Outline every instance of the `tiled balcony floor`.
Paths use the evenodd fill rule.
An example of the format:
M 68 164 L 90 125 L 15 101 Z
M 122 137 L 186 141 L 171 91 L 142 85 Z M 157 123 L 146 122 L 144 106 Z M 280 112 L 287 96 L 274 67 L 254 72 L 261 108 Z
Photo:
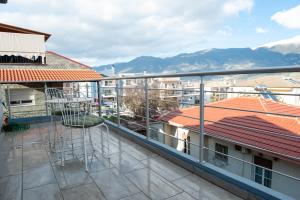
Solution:
M 78 160 L 66 162 L 63 168 L 55 161 L 55 155 L 49 152 L 47 141 L 47 134 L 50 123 L 42 123 L 40 124 L 33 124 L 30 129 L 21 133 L 13 134 L 1 134 L 0 139 L 0 200 L 8 200 L 17 199 L 32 200 L 38 199 L 47 200 L 58 199 L 71 200 L 106 199 L 110 200 L 125 199 L 141 200 L 146 199 L 202 199 L 213 200 L 220 199 L 224 200 L 228 199 L 239 199 L 238 197 L 212 184 L 140 146 L 112 132 L 110 141 L 111 153 L 110 160 L 101 154 L 103 153 L 97 153 L 97 158 L 94 158 L 88 174 L 84 170 L 84 164 Z M 97 134 L 96 129 L 92 129 L 93 140 L 101 144 L 101 137 Z

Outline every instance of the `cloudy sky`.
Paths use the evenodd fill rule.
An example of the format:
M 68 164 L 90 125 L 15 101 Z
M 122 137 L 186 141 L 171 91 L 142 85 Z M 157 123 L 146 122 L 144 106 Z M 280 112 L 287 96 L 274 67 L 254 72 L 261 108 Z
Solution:
M 8 0 L 8 4 L 0 4 L 0 22 L 51 33 L 51 37 L 47 43 L 47 49 L 66 55 L 93 66 L 128 60 L 143 55 L 159 56 L 163 57 L 185 52 L 191 52 L 209 48 L 250 47 L 254 48 L 270 42 L 300 35 L 300 0 L 287 0 L 281 1 L 269 0 L 170 0 L 57 0 Z

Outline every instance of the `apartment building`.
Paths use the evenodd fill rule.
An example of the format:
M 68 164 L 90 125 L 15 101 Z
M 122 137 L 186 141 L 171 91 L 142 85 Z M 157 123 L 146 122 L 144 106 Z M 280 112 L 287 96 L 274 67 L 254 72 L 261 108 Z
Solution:
M 88 66 L 54 52 L 46 50 L 46 43 L 51 35 L 49 34 L 1 23 L 0 24 L 0 97 L 5 105 L 6 112 L 9 118 L 14 118 L 38 116 L 47 114 L 45 104 L 45 96 L 44 92 L 46 87 L 56 87 L 61 88 L 66 87 L 71 89 L 71 83 L 76 81 L 80 82 L 78 88 L 79 90 L 81 85 L 85 85 L 91 81 L 100 80 L 102 76 Z M 82 91 L 87 93 L 89 91 Z

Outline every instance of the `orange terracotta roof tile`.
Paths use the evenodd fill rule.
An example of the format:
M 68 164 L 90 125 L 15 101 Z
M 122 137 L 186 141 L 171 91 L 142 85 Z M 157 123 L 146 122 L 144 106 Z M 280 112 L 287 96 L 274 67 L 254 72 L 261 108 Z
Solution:
M 260 98 L 246 97 L 241 97 L 239 98 L 234 98 L 208 104 L 204 111 L 205 117 L 205 133 L 212 136 L 217 137 L 234 142 L 242 143 L 247 146 L 264 150 L 283 157 L 284 158 L 289 158 L 300 162 L 300 124 L 299 117 L 292 117 L 273 115 L 254 112 L 223 109 L 221 107 L 254 111 L 287 114 L 298 116 L 300 116 L 300 107 L 285 104 Z M 192 130 L 199 131 L 199 106 L 182 109 L 161 116 L 161 120 L 174 124 L 181 125 Z M 198 119 L 192 119 L 184 116 L 194 117 Z
M 87 69 L 78 70 L 76 69 L 0 69 L 0 83 L 10 83 L 33 82 L 57 82 L 80 81 L 92 81 L 99 80 L 103 77 L 100 74 L 93 70 Z

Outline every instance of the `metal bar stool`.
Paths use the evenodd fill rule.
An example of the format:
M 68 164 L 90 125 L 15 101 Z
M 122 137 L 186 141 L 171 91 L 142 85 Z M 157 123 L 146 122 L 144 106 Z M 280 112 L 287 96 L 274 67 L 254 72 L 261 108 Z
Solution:
M 104 119 L 94 115 L 92 115 L 91 110 L 92 99 L 85 98 L 85 96 L 78 92 L 68 96 L 62 94 L 64 93 L 60 90 L 56 91 L 58 97 L 64 96 L 61 98 L 57 98 L 57 100 L 60 110 L 64 127 L 67 128 L 64 130 L 71 129 L 71 140 L 70 138 L 71 146 L 71 150 L 74 159 L 74 144 L 75 140 L 73 137 L 72 129 L 79 129 L 81 133 L 80 141 L 82 145 L 79 145 L 82 147 L 85 165 L 85 170 L 88 171 L 88 156 L 86 140 L 86 135 L 89 134 L 89 142 L 91 146 L 92 152 L 91 162 L 92 162 L 94 154 L 96 150 L 94 147 L 93 141 L 91 138 L 91 133 L 90 128 L 95 127 L 100 127 L 102 133 L 102 126 L 106 127 L 107 139 L 107 157 L 109 157 L 109 131 L 108 126 L 104 123 Z M 64 165 L 66 148 L 67 141 L 65 135 L 65 131 L 63 131 L 61 138 L 61 147 L 60 151 L 61 155 L 61 162 L 62 166 Z

